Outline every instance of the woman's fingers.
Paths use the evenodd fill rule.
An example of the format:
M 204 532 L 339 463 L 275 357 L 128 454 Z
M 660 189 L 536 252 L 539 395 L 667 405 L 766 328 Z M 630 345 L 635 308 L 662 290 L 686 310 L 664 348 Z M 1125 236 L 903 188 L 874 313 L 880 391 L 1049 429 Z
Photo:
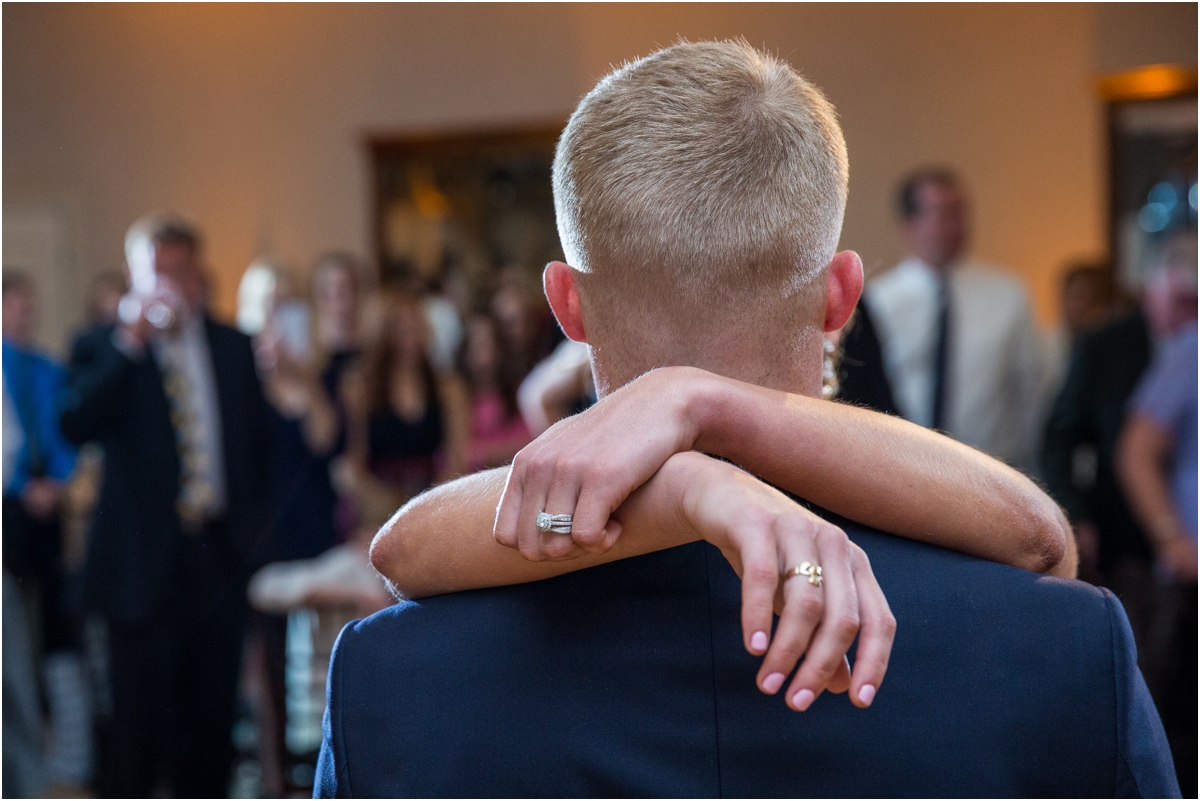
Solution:
M 850 684 L 850 698 L 855 705 L 864 708 L 871 704 L 886 672 L 896 629 L 896 622 L 885 597 L 873 574 L 867 556 L 858 546 L 851 543 L 851 561 L 858 590 L 861 627 Z
M 517 454 L 511 466 L 505 492 L 497 511 L 494 535 L 499 544 L 518 549 L 525 557 L 532 560 L 570 558 L 586 551 L 602 554 L 612 547 L 621 531 L 621 526 L 608 518 L 632 488 L 619 488 L 621 476 L 594 459 L 581 459 L 563 453 L 559 442 L 570 429 L 572 422 L 562 422 Z M 542 512 L 553 515 L 572 515 L 571 533 L 537 530 L 537 515 Z M 576 444 L 575 450 L 593 454 L 597 449 Z
M 523 484 L 524 462 L 521 457 L 522 451 L 517 454 L 511 466 L 504 491 L 497 511 L 493 535 L 498 544 L 511 548 L 518 548 L 518 528 L 523 496 Z
M 823 617 L 827 596 L 823 587 L 812 583 L 804 575 L 783 579 L 783 609 L 772 641 L 758 673 L 758 684 L 763 691 L 772 694 L 778 691 L 799 660 L 809 648 L 809 644 Z M 774 533 L 785 571 L 806 562 L 820 565 L 819 556 L 810 535 L 806 536 L 802 529 L 813 526 L 811 521 L 793 518 L 776 521 Z M 774 568 L 778 577 L 781 561 L 777 555 Z
M 522 483 L 519 511 L 515 517 L 515 538 L 519 552 L 527 559 L 538 562 L 545 558 L 542 548 L 542 533 L 537 527 L 537 515 L 546 508 L 554 474 L 554 467 L 549 440 L 535 443 L 520 452 L 515 460 L 510 475 L 509 486 L 519 479 Z
M 851 669 L 847 658 L 844 655 L 839 666 L 833 677 L 826 688 L 830 692 L 837 694 L 845 693 L 851 688 Z
M 545 496 L 545 505 L 535 510 L 531 504 L 528 510 L 533 516 L 532 526 L 538 537 L 538 547 L 542 557 L 553 559 L 567 558 L 576 548 L 572 535 L 575 521 L 572 520 L 571 532 L 541 531 L 537 529 L 536 521 L 538 514 L 543 511 L 551 515 L 568 515 L 575 516 L 579 492 L 578 471 L 570 462 L 558 458 L 551 464 L 549 484 Z
M 825 601 L 822 618 L 809 646 L 804 661 L 788 690 L 788 703 L 792 708 L 804 711 L 828 687 L 845 661 L 845 657 L 859 630 L 859 598 L 851 565 L 849 540 L 839 528 L 828 524 L 819 526 L 817 536 L 822 572 Z M 791 579 L 789 583 L 799 582 L 803 576 Z
M 761 655 L 766 652 L 770 641 L 773 618 L 773 604 L 779 579 L 778 558 L 774 542 L 760 535 L 746 538 L 740 555 L 742 578 L 742 624 L 745 648 L 752 654 Z M 759 686 L 763 687 L 763 680 L 770 674 L 759 671 Z M 777 685 L 773 690 L 767 690 L 772 693 L 779 689 Z
M 598 461 L 581 471 L 579 490 L 572 523 L 572 539 L 584 550 L 591 553 L 605 553 L 614 545 L 621 527 L 609 518 L 612 513 L 635 487 L 626 485 L 631 483 L 630 477 L 620 475 L 617 468 L 602 461 Z

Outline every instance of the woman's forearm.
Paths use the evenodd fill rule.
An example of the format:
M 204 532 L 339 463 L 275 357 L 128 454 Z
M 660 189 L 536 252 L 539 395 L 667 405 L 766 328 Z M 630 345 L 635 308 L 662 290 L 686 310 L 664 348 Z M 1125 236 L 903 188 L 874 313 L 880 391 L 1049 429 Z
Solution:
M 1074 575 L 1075 563 L 1069 528 L 1057 505 L 1026 476 L 975 449 L 901 419 L 842 404 L 765 389 L 708 374 L 697 376 L 692 413 L 698 421 L 697 449 L 725 457 L 767 481 L 864 525 L 980 557 L 1040 572 Z
M 1149 533 L 1152 544 L 1165 537 L 1181 536 L 1184 529 L 1179 520 L 1172 498 L 1165 465 L 1172 443 L 1170 433 L 1143 416 L 1135 413 L 1127 420 L 1118 442 L 1116 467 L 1131 509 L 1145 531 Z
M 677 518 L 677 502 L 683 493 L 678 472 L 664 469 L 629 497 L 618 512 L 625 530 L 615 546 L 605 554 L 582 553 L 568 560 L 535 562 L 525 559 L 517 550 L 498 545 L 492 535 L 494 518 L 510 469 L 500 468 L 471 475 L 442 485 L 418 496 L 402 507 L 376 535 L 370 549 L 371 562 L 398 595 L 413 598 L 463 590 L 536 581 L 591 566 L 683 544 L 698 538 Z

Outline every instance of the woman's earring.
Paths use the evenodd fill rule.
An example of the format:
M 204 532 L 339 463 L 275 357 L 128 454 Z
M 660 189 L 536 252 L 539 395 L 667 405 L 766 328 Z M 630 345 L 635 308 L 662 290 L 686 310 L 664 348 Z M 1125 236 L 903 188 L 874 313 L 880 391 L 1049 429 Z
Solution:
M 839 381 L 834 357 L 838 348 L 829 337 L 825 337 L 823 344 L 823 355 L 822 398 L 827 399 L 832 399 L 839 393 Z

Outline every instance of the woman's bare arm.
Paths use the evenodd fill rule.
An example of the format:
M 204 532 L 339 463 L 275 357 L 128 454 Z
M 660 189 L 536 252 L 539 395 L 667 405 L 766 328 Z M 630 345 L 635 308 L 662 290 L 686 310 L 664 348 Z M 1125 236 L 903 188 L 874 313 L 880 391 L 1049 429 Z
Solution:
M 902 419 L 851 406 L 769 390 L 715 376 L 698 379 L 715 385 L 700 391 L 699 410 L 693 412 L 702 422 L 695 449 L 729 458 L 761 478 L 836 513 L 880 530 L 1038 572 L 1074 577 L 1077 565 L 1069 525 L 1057 504 L 1022 473 L 975 449 Z
M 1180 581 L 1194 581 L 1197 573 L 1197 550 L 1195 542 L 1188 534 L 1172 500 L 1167 470 L 1167 466 L 1174 444 L 1173 433 L 1146 415 L 1135 412 L 1127 420 L 1118 441 L 1116 467 L 1132 511 L 1148 534 L 1160 567 Z
M 522 452 L 516 464 L 528 477 L 520 489 L 506 467 L 464 478 L 426 493 L 402 508 L 376 537 L 371 556 L 376 567 L 409 597 L 540 579 L 597 563 L 681 544 L 660 531 L 648 530 L 615 537 L 596 553 L 563 562 L 537 560 L 583 554 L 577 546 L 543 552 L 536 537 L 532 553 L 498 545 L 492 535 L 500 498 L 521 517 L 522 496 L 534 513 L 545 507 L 557 512 L 533 486 L 538 474 L 585 474 L 592 485 L 618 486 L 622 476 L 659 468 L 658 455 L 697 448 L 727 457 L 772 483 L 834 511 L 880 529 L 1020 567 L 1072 577 L 1076 562 L 1067 524 L 1056 504 L 1020 473 L 968 447 L 904 421 L 850 407 L 754 387 L 694 370 L 676 376 L 663 369 L 640 379 L 587 412 L 557 426 Z M 619 515 L 608 520 L 628 492 L 612 507 L 585 508 L 589 493 L 577 491 L 576 525 L 611 535 L 623 526 Z M 638 453 L 652 469 L 642 467 L 628 452 Z M 586 522 L 588 516 L 601 517 L 599 525 Z

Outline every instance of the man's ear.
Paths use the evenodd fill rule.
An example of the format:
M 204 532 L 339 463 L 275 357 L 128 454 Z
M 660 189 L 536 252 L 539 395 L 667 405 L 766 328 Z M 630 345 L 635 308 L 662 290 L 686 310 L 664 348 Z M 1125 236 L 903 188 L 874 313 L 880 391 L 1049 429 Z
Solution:
M 858 254 L 852 251 L 842 251 L 834 254 L 827 271 L 827 299 L 824 322 L 824 332 L 831 332 L 839 329 L 845 325 L 856 306 L 863 288 L 864 280 L 862 263 Z
M 558 261 L 552 261 L 546 267 L 543 274 L 544 291 L 552 310 L 562 329 L 568 338 L 585 344 L 587 340 L 582 318 L 575 271 L 568 264 Z

